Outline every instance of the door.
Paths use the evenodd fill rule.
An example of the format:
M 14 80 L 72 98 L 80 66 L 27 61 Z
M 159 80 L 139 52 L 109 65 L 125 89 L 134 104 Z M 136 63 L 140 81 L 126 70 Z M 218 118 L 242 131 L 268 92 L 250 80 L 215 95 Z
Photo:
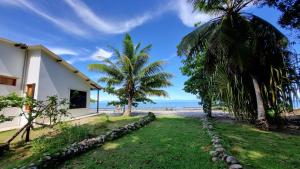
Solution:
M 27 89 L 26 93 L 27 97 L 34 98 L 35 86 L 35 84 L 29 84 L 27 85 Z M 26 111 L 30 111 L 30 106 L 27 106 L 25 107 Z

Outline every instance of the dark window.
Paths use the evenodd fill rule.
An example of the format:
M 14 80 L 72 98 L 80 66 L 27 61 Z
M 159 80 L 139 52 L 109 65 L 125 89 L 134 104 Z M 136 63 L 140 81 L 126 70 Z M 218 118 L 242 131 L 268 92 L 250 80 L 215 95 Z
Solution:
M 14 86 L 16 86 L 16 78 L 4 76 L 0 75 L 0 84 Z
M 82 108 L 86 108 L 87 92 L 84 91 L 70 90 L 70 109 Z

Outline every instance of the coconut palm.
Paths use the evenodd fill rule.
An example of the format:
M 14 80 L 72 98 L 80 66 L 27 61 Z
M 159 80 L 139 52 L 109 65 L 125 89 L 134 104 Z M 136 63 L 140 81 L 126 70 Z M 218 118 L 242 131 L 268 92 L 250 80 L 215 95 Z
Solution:
M 216 15 L 217 17 L 201 25 L 183 38 L 178 48 L 178 54 L 194 57 L 199 53 L 205 53 L 205 61 L 204 66 L 206 71 L 212 74 L 217 71 L 218 65 L 223 64 L 225 68 L 227 79 L 229 79 L 227 92 L 233 99 L 227 99 L 226 101 L 234 101 L 233 111 L 238 111 L 242 109 L 241 113 L 256 111 L 257 122 L 264 128 L 268 128 L 265 108 L 274 108 L 279 109 L 279 105 L 285 105 L 282 107 L 286 108 L 291 106 L 291 92 L 296 90 L 299 85 L 298 78 L 292 65 L 292 53 L 288 51 L 288 40 L 284 35 L 268 22 L 257 16 L 242 11 L 246 6 L 255 0 L 225 0 L 221 1 L 215 0 L 190 0 L 195 9 Z M 253 107 L 253 101 L 257 102 Z M 243 109 L 246 105 L 247 109 Z M 256 110 L 252 109 L 256 106 Z
M 113 88 L 113 92 L 110 92 L 116 94 L 120 98 L 127 97 L 127 109 L 123 115 L 130 115 L 133 103 L 137 102 L 152 101 L 146 97 L 151 96 L 162 96 L 167 97 L 168 93 L 160 88 L 167 87 L 171 85 L 170 81 L 169 81 L 172 76 L 171 74 L 162 71 L 164 62 L 162 61 L 156 61 L 148 64 L 150 58 L 149 54 L 152 44 L 140 49 L 142 43 L 139 43 L 135 46 L 129 34 L 126 34 L 123 43 L 123 50 L 122 54 L 118 49 L 111 47 L 114 52 L 114 58 L 104 60 L 103 63 L 89 64 L 89 70 L 102 73 L 106 76 L 100 78 L 99 81 L 107 84 L 108 88 Z

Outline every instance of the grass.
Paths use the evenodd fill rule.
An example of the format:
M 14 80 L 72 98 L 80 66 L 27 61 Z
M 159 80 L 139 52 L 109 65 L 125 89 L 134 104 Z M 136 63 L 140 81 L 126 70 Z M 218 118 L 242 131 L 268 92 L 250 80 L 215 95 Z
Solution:
M 101 116 L 96 116 L 73 121 L 66 123 L 62 125 L 58 125 L 51 129 L 47 128 L 34 130 L 31 132 L 31 136 L 32 140 L 31 144 L 27 145 L 20 141 L 21 137 L 17 139 L 12 146 L 11 151 L 6 154 L 0 160 L 0 168 L 12 168 L 18 165 L 26 163 L 26 164 L 33 160 L 39 159 L 43 153 L 55 152 L 77 141 L 81 141 L 85 138 L 92 137 L 102 134 L 112 129 L 117 127 L 122 126 L 138 119 L 140 117 L 109 117 L 109 119 L 103 115 L 99 115 Z M 7 132 L 0 132 L 0 139 L 5 140 L 11 136 L 15 131 L 9 131 Z
M 223 140 L 227 149 L 241 161 L 245 168 L 250 169 L 254 168 L 257 169 L 295 169 L 300 167 L 300 136 L 274 132 L 267 132 L 258 130 L 251 126 L 243 124 L 237 124 L 220 122 L 216 122 L 215 125 L 217 131 L 221 136 L 225 140 Z
M 123 169 L 137 169 L 141 168 L 146 169 L 173 168 L 188 169 L 211 168 L 209 169 L 221 168 L 225 168 L 223 164 L 211 162 L 208 152 L 211 146 L 207 135 L 202 128 L 200 122 L 196 119 L 173 117 L 161 117 L 147 126 L 139 130 L 117 140 L 107 143 L 103 146 L 80 156 L 72 160 L 68 161 L 60 167 L 65 169 L 69 168 L 82 169 L 80 168 L 93 169 L 110 169 L 114 168 Z
M 160 168 L 177 168 L 184 169 L 209 168 L 213 169 L 220 168 L 226 168 L 223 162 L 212 163 L 208 152 L 211 148 L 209 137 L 202 128 L 200 120 L 189 118 L 185 118 L 173 116 L 166 116 L 160 118 L 141 129 L 114 141 L 108 142 L 101 147 L 90 151 L 66 162 L 57 168 L 65 169 L 74 168 L 80 169 L 83 168 L 91 169 L 96 168 L 102 169 L 121 168 L 136 169 L 141 168 L 145 169 Z M 246 169 L 295 169 L 300 167 L 300 136 L 276 132 L 272 132 L 260 131 L 249 125 L 216 121 L 215 128 L 222 138 L 222 141 L 227 151 L 238 158 Z M 57 126 L 58 131 L 46 129 L 35 130 L 32 134 L 36 137 L 30 145 L 25 145 L 15 143 L 15 148 L 0 160 L 0 168 L 12 168 L 19 164 L 28 163 L 34 159 L 38 159 L 44 152 L 54 152 L 68 145 L 87 137 L 91 137 L 102 134 L 113 128 L 124 125 L 136 120 L 139 117 L 115 117 L 97 116 L 70 122 L 69 125 Z M 8 132 L 1 132 L 0 138 L 4 138 Z M 40 136 L 50 131 L 46 136 Z

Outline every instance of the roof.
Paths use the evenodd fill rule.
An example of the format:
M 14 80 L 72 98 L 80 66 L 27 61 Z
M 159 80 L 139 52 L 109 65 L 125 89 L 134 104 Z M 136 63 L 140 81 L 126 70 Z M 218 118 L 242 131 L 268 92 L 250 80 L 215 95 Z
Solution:
M 73 66 L 59 56 L 54 53 L 50 50 L 44 46 L 42 45 L 34 45 L 28 46 L 25 44 L 12 41 L 7 39 L 1 38 L 0 37 L 0 42 L 10 45 L 24 45 L 28 47 L 28 49 L 36 50 L 37 49 L 42 51 L 48 54 L 51 58 L 55 60 L 64 66 L 72 72 L 74 73 L 81 78 L 87 83 L 92 87 L 90 88 L 97 89 L 102 89 L 102 87 L 95 82 L 89 78 L 88 77 Z

